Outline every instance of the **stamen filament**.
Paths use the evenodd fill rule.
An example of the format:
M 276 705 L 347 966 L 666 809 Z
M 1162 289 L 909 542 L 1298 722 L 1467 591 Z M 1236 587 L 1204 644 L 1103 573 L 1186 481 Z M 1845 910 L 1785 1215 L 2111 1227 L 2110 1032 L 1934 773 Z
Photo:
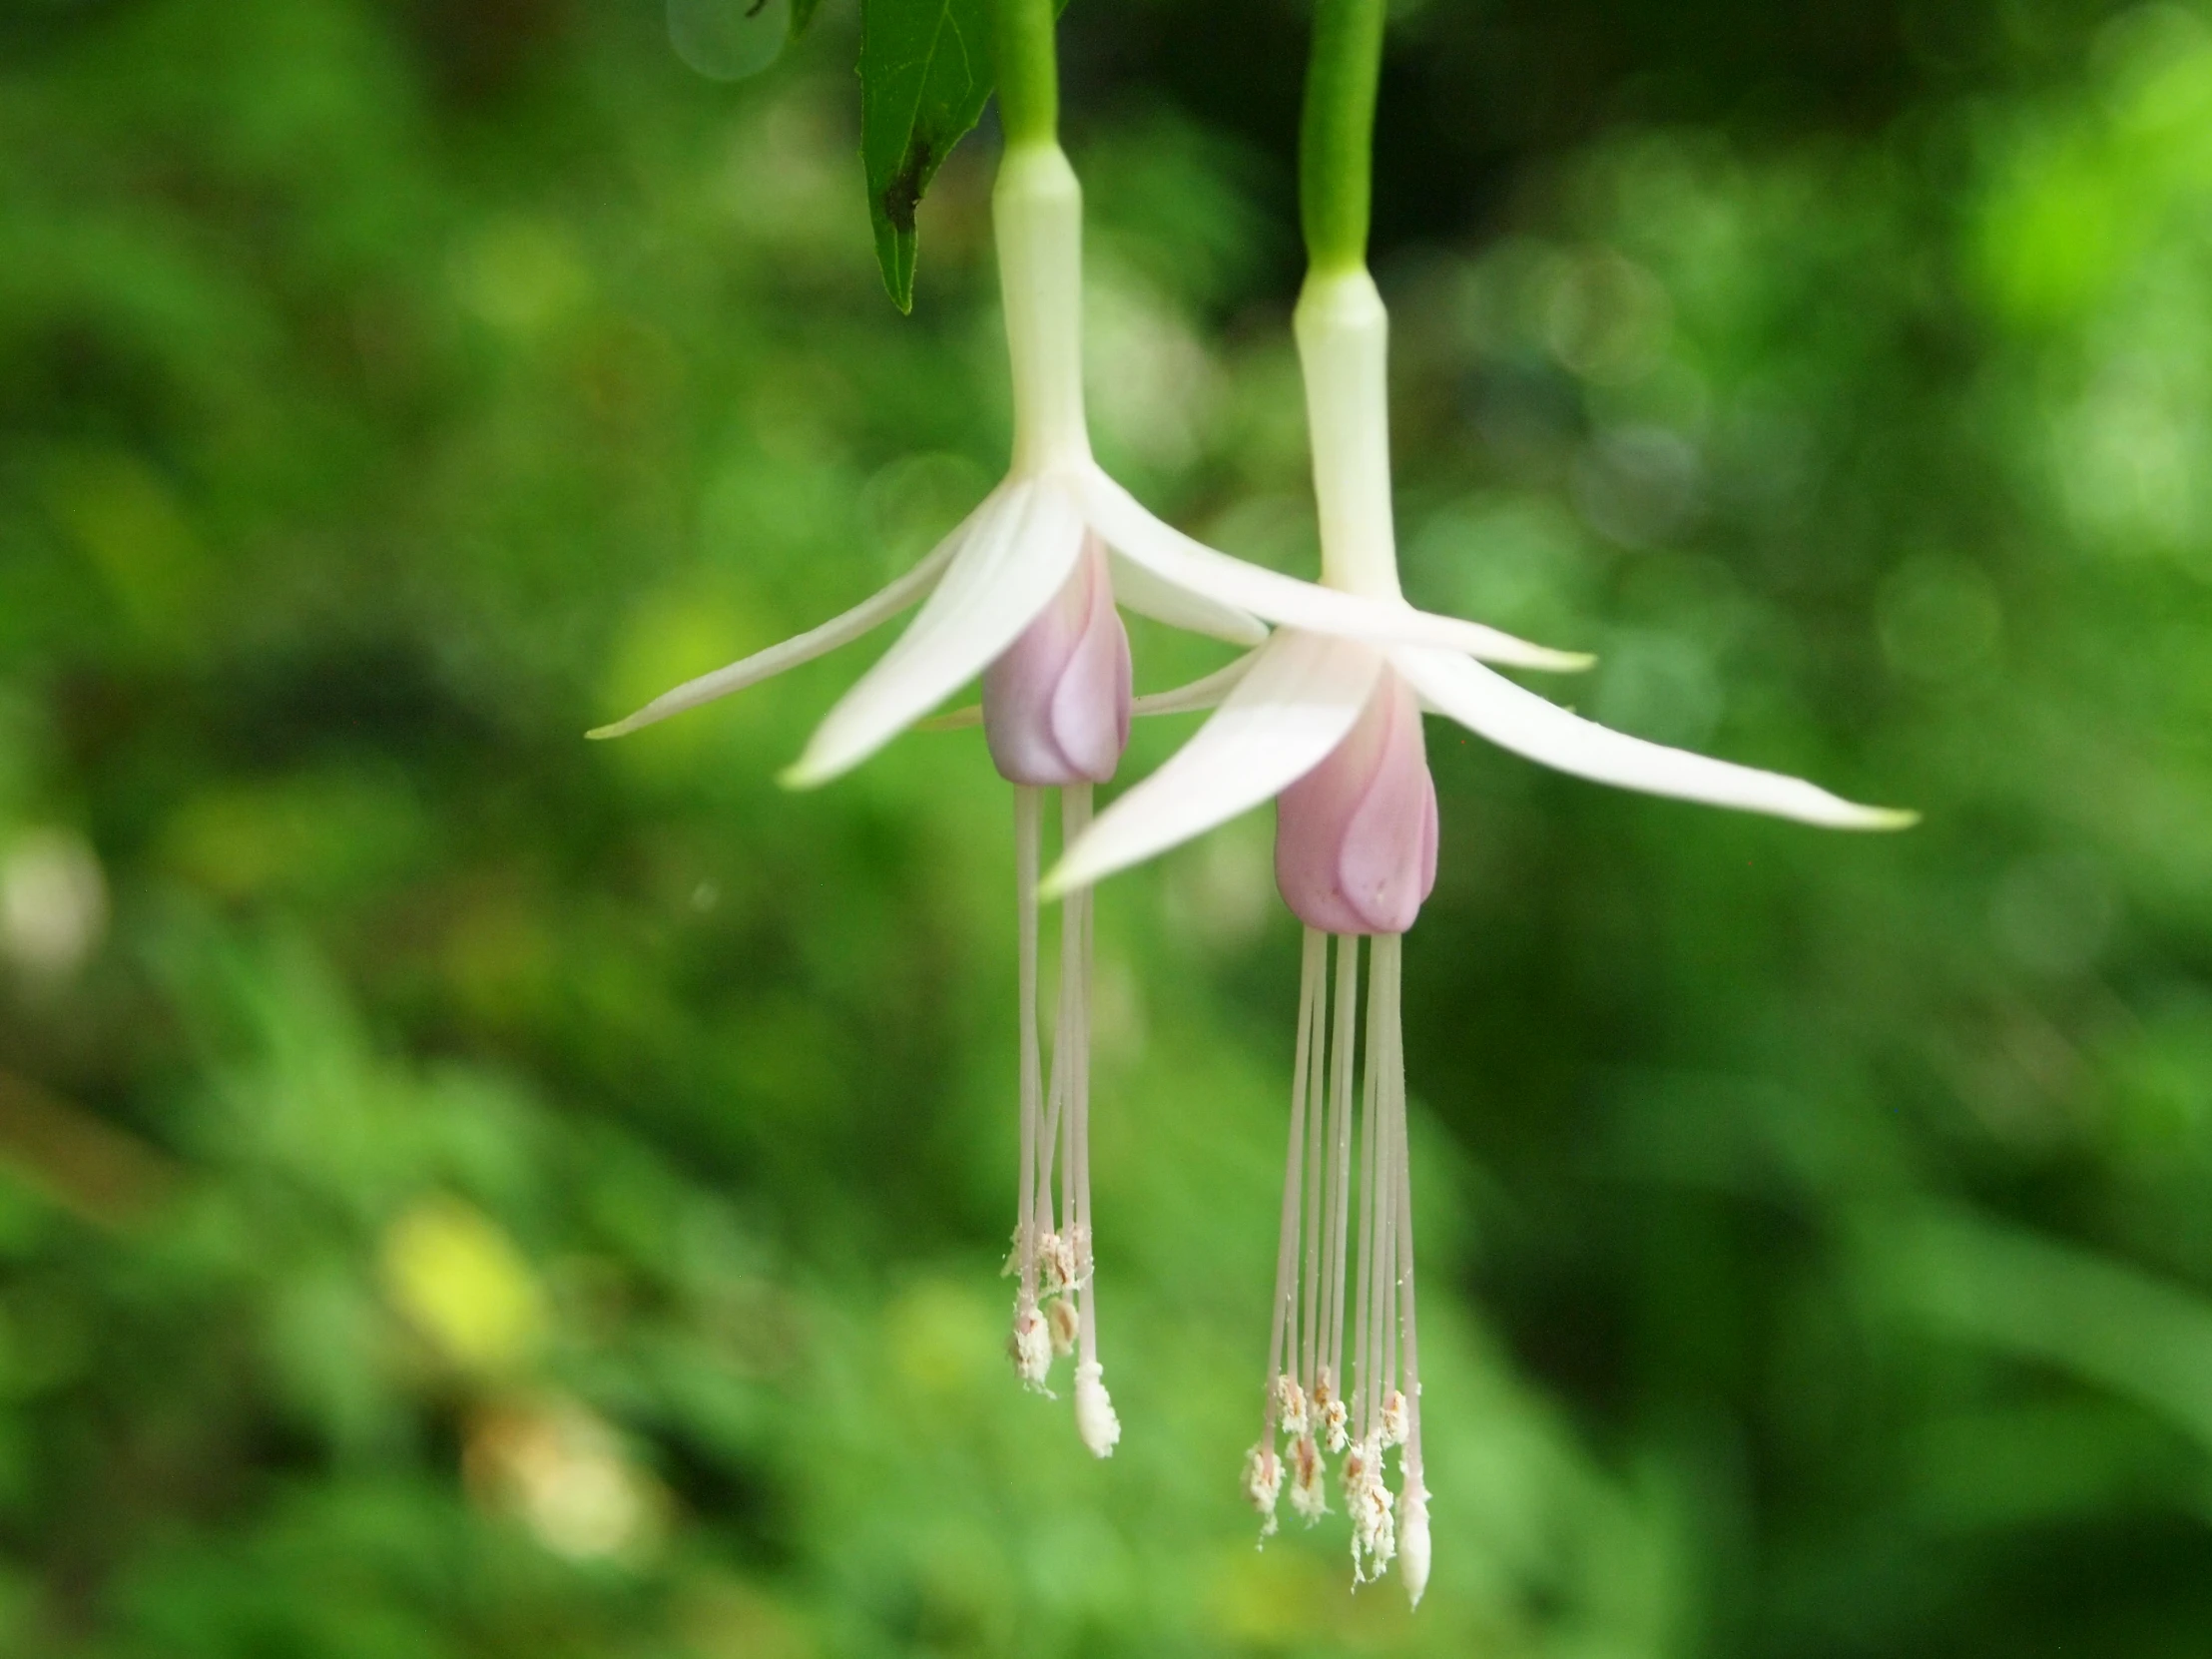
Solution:
M 1092 893 L 1086 887 L 1064 898 L 1061 918 L 1063 954 L 1061 1025 L 1055 1039 L 1055 1055 L 1068 1054 L 1063 1105 L 1067 1147 L 1063 1170 L 1063 1217 L 1074 1254 L 1073 1282 L 1068 1294 L 1075 1299 L 1079 1317 L 1077 1365 L 1074 1379 L 1077 1427 L 1088 1448 L 1098 1457 L 1110 1456 L 1122 1430 L 1103 1382 L 1098 1356 L 1096 1299 L 1097 1277 L 1093 1245 L 1088 1128 L 1089 1098 L 1089 1006 L 1094 950 Z M 1093 814 L 1093 786 L 1083 782 L 1062 789 L 1063 846 L 1072 844 L 1090 825 Z
M 1302 972 L 1302 1024 L 1310 1038 L 1305 1055 L 1308 1090 L 1306 1170 L 1304 1205 L 1305 1244 L 1302 1360 L 1299 1381 L 1311 1400 L 1318 1382 L 1321 1280 L 1320 1268 L 1323 1232 L 1326 1057 L 1324 1048 L 1328 1015 L 1329 935 L 1310 926 L 1306 930 L 1306 965 Z
M 1326 960 L 1326 936 L 1311 928 L 1306 931 L 1303 953 L 1300 1008 L 1279 1239 L 1279 1252 L 1264 1408 L 1264 1442 L 1272 1440 L 1279 1419 L 1277 1379 L 1295 1367 L 1298 1307 L 1297 1269 L 1307 1100 L 1317 1013 L 1314 991 Z
M 1379 1300 L 1372 1295 L 1376 1253 L 1378 1216 L 1377 1167 L 1377 1100 L 1376 1001 L 1371 988 L 1360 1112 L 1360 1168 L 1361 1181 L 1354 1320 L 1354 1387 L 1348 1403 L 1353 1408 L 1353 1437 L 1364 1439 L 1371 1430 L 1376 1389 L 1375 1333 L 1371 1317 Z
M 1343 1403 L 1343 1353 L 1344 1307 L 1349 1237 L 1353 1072 L 1356 1047 L 1360 940 L 1355 934 L 1338 938 L 1330 1110 L 1332 1137 L 1330 1181 L 1331 1185 L 1330 1272 L 1325 1289 L 1328 1304 L 1325 1371 L 1334 1403 Z M 1332 1441 L 1341 1441 L 1342 1428 L 1333 1430 Z
M 1401 1459 L 1408 1489 L 1421 1487 L 1420 1417 L 1411 1198 L 1405 1104 L 1402 1032 L 1400 1020 L 1401 952 L 1399 936 L 1389 935 L 1377 940 L 1378 995 L 1386 1002 L 1384 1080 L 1392 1144 L 1393 1207 L 1397 1246 L 1398 1335 L 1403 1369 L 1401 1386 L 1406 1398 L 1407 1434 Z
M 1016 785 L 1014 789 L 1019 991 L 1020 1189 L 1018 1197 L 1017 1252 L 1020 1296 L 1024 1305 L 1034 1305 L 1036 1281 L 1036 1209 L 1041 1063 L 1037 1026 L 1039 957 L 1038 881 L 1040 864 L 1041 789 Z
M 1355 1583 L 1371 1582 L 1400 1558 L 1413 1600 L 1425 1589 L 1428 1561 L 1427 1492 L 1421 1479 L 1401 1015 L 1400 935 L 1377 934 L 1368 953 L 1364 1032 L 1360 998 L 1362 936 L 1306 930 L 1261 1437 L 1245 1455 L 1244 1492 L 1262 1516 L 1262 1541 L 1275 1532 L 1277 1500 L 1287 1483 L 1294 1510 L 1311 1525 L 1327 1512 L 1322 1455 L 1341 1453 L 1342 1490 L 1352 1522 Z M 1356 1135 L 1359 1185 L 1357 1279 L 1349 1284 L 1352 1168 Z M 1348 1289 L 1352 1293 L 1353 1386 L 1349 1395 L 1341 1387 Z M 1400 1491 L 1394 1495 L 1385 1483 L 1386 1453 L 1399 1446 Z

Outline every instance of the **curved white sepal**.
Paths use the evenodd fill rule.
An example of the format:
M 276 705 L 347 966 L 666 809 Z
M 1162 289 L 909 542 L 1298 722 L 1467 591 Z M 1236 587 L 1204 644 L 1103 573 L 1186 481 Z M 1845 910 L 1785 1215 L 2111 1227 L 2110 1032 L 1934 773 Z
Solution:
M 1264 803 L 1321 763 L 1351 731 L 1385 664 L 1381 654 L 1369 647 L 1312 633 L 1284 631 L 1255 653 L 1250 669 L 1198 734 L 1155 773 L 1117 800 L 1071 846 L 1041 884 L 1042 895 L 1056 897 L 1158 853 Z
M 1249 675 L 1261 653 L 1253 651 L 1239 657 L 1215 672 L 1183 686 L 1134 698 L 1131 715 L 1138 717 L 1171 715 L 1216 708 L 1225 701 L 1231 691 Z
M 1245 646 L 1257 646 L 1267 638 L 1268 629 L 1251 614 L 1170 582 L 1126 556 L 1115 554 L 1109 562 L 1116 601 L 1127 610 L 1181 630 Z
M 1405 644 L 1440 647 L 1523 668 L 1566 671 L 1587 668 L 1592 660 L 1587 654 L 1555 652 L 1475 623 L 1425 613 L 1398 602 L 1328 589 L 1247 563 L 1202 545 L 1158 519 L 1104 473 L 1093 470 L 1080 480 L 1088 522 L 1131 563 L 1143 566 L 1164 582 L 1289 627 L 1382 645 Z
M 781 776 L 788 788 L 812 788 L 852 768 L 982 670 L 1014 641 L 1064 584 L 1076 564 L 1083 538 L 1083 522 L 1065 489 L 1045 480 L 1006 485 L 994 496 L 995 510 L 970 534 L 924 607 L 904 634 L 826 717 L 798 762 Z
M 917 602 L 932 588 L 973 529 L 983 521 L 997 495 L 984 500 L 921 561 L 859 605 L 806 633 L 759 652 L 675 688 L 624 719 L 586 733 L 593 741 L 617 738 L 761 682 L 852 641 Z
M 1455 653 L 1399 647 L 1389 652 L 1390 661 L 1425 703 L 1498 746 L 1559 771 L 1607 785 L 1716 806 L 1771 815 L 1829 828 L 1853 830 L 1896 830 L 1918 822 L 1918 813 L 1853 805 L 1808 782 L 1662 746 L 1585 721 Z

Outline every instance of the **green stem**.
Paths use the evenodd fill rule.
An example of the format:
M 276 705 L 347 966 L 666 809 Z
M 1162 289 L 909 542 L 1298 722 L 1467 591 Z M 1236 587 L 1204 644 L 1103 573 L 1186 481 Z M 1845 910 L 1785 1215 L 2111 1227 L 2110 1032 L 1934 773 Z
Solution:
M 1329 274 L 1365 267 L 1371 215 L 1373 138 L 1386 6 L 1385 0 L 1318 0 L 1301 130 L 1300 163 L 1302 225 L 1312 271 Z
M 995 0 L 996 48 L 999 112 L 1007 145 L 1050 145 L 1057 142 L 1058 96 L 1055 45 L 1056 8 L 1053 0 Z

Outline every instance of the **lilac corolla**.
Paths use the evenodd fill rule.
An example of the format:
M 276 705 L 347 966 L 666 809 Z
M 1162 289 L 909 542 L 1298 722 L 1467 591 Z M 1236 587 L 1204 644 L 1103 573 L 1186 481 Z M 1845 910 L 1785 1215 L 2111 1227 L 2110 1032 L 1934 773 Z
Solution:
M 1106 1456 L 1119 1435 L 1097 1356 L 1088 1166 L 1088 993 L 1092 939 L 1087 897 L 1069 903 L 1061 918 L 1060 1008 L 1048 1077 L 1039 1032 L 1038 873 L 1045 788 L 1060 789 L 1063 845 L 1089 825 L 1092 786 L 1111 777 L 1125 745 L 1132 698 L 1128 642 L 1116 607 L 1246 646 L 1268 637 L 1259 617 L 1381 646 L 1416 643 L 1529 667 L 1576 668 L 1584 660 L 1542 650 L 1481 626 L 1416 611 L 1397 598 L 1344 596 L 1242 563 L 1192 541 L 1155 518 L 1093 461 L 1086 428 L 1081 363 L 1081 188 L 1056 142 L 1009 143 L 992 196 L 1013 392 L 1013 451 L 1008 476 L 930 554 L 879 592 L 829 623 L 676 688 L 591 737 L 615 738 L 759 683 L 851 641 L 919 602 L 915 621 L 830 710 L 783 781 L 796 789 L 821 785 L 855 766 L 979 674 L 992 760 L 1016 789 L 1016 875 L 1020 962 L 1021 1102 L 1019 1216 L 1009 1271 L 1019 1277 L 1010 1350 L 1020 1380 L 1042 1390 L 1053 1354 L 1076 1351 L 1075 1411 L 1085 1443 Z
M 1425 708 L 1536 762 L 1604 784 L 1843 829 L 1899 829 L 1914 815 L 1854 805 L 1803 781 L 1662 747 L 1582 720 L 1486 669 L 1468 654 L 1425 642 L 1379 643 L 1298 624 L 1203 683 L 1138 705 L 1138 712 L 1219 705 L 1192 742 L 1102 814 L 1045 880 L 1047 894 L 1070 894 L 1271 799 L 1278 803 L 1275 866 L 1280 893 L 1307 927 L 1262 1438 L 1247 1455 L 1244 1488 L 1272 1534 L 1282 1491 L 1309 1523 L 1326 1511 L 1324 1456 L 1339 1454 L 1357 1578 L 1367 1580 L 1400 1557 L 1415 1602 L 1429 1575 L 1428 1489 L 1423 1478 L 1411 1220 L 1400 1025 L 1401 940 L 1434 882 L 1438 823 L 1418 718 Z M 1398 602 L 1386 421 L 1386 314 L 1364 266 L 1310 276 L 1296 313 L 1321 527 L 1324 584 L 1350 602 Z M 1401 1480 L 1396 1495 L 1384 1483 L 1384 1453 L 1397 1448 Z M 1359 1019 L 1362 942 L 1368 940 L 1365 1039 Z M 1361 1192 L 1356 1219 L 1350 1199 L 1355 1164 Z

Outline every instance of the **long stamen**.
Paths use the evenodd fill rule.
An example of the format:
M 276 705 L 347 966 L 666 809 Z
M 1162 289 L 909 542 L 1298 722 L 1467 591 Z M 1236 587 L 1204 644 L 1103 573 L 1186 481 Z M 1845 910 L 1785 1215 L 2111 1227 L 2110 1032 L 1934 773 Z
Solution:
M 1088 1132 L 1089 1092 L 1089 992 L 1094 951 L 1092 894 L 1085 888 L 1063 901 L 1062 1026 L 1055 1051 L 1068 1053 L 1065 1105 L 1068 1149 L 1064 1179 L 1068 1184 L 1065 1218 L 1075 1253 L 1075 1295 L 1079 1311 L 1078 1361 L 1075 1373 L 1075 1409 L 1079 1432 L 1094 1456 L 1110 1456 L 1122 1430 L 1102 1379 L 1102 1365 L 1097 1356 L 1096 1311 L 1097 1274 L 1093 1247 Z M 1092 821 L 1093 786 L 1082 782 L 1062 789 L 1063 844 L 1072 844 Z
M 1325 1102 L 1330 935 L 1309 926 L 1306 930 L 1308 958 L 1313 965 L 1310 977 L 1302 971 L 1302 1021 L 1311 1016 L 1307 1106 L 1306 1187 L 1304 1205 L 1305 1262 L 1300 1382 L 1311 1399 L 1318 1382 L 1321 1279 L 1320 1267 L 1323 1236 Z
M 1273 1536 L 1285 1469 L 1274 1444 L 1278 1428 L 1292 1440 L 1298 1471 L 1293 1490 L 1293 1506 L 1312 1521 L 1320 1511 L 1319 1460 L 1312 1441 L 1308 1394 L 1301 1382 L 1311 1382 L 1313 1275 L 1307 1275 L 1302 1369 L 1300 1246 L 1308 1209 L 1308 1158 L 1310 1105 L 1316 1102 L 1314 1085 L 1322 1060 L 1322 1030 L 1326 1017 L 1327 935 L 1310 927 L 1305 933 L 1293 1085 L 1280 1220 L 1278 1258 L 1264 1393 L 1262 1436 L 1247 1454 L 1244 1473 L 1245 1496 L 1263 1516 L 1261 1539 Z
M 1279 1237 L 1279 1252 L 1268 1361 L 1269 1374 L 1264 1418 L 1269 1437 L 1280 1422 L 1278 1380 L 1295 1366 L 1298 1255 L 1307 1100 L 1317 1018 L 1314 993 L 1326 956 L 1326 936 L 1308 928 L 1303 951 L 1301 997 Z
M 1394 1198 L 1392 1175 L 1402 1114 L 1402 1068 L 1396 1047 L 1398 1018 L 1398 934 L 1378 934 L 1370 953 L 1365 1046 L 1359 1311 L 1355 1336 L 1361 1379 L 1357 1432 L 1344 1464 L 1345 1496 L 1353 1524 L 1352 1553 L 1356 1583 L 1380 1577 L 1397 1553 L 1395 1502 L 1384 1481 L 1385 1428 L 1393 1402 L 1384 1399 L 1384 1349 L 1391 1334 L 1384 1320 L 1395 1251 L 1385 1240 Z
M 1395 1235 L 1393 1221 L 1395 1187 L 1392 1175 L 1395 1158 L 1389 1049 L 1395 1035 L 1396 1005 L 1388 993 L 1398 935 L 1381 935 L 1372 952 L 1369 971 L 1368 1070 L 1369 1112 L 1378 1129 L 1372 1141 L 1376 1161 L 1364 1184 L 1375 1205 L 1371 1322 L 1367 1329 L 1370 1388 L 1363 1433 L 1385 1438 L 1394 1366 L 1389 1352 L 1394 1331 Z
M 1020 1186 L 1018 1197 L 1015 1260 L 1017 1291 L 1009 1353 L 1022 1383 L 1043 1391 L 1051 1345 L 1036 1301 L 1038 1229 L 1035 1202 L 1042 1086 L 1038 1018 L 1039 933 L 1038 899 L 1041 827 L 1041 790 L 1017 785 L 1014 790 L 1014 810 L 1019 992 Z
M 1376 1179 L 1378 1169 L 1377 1052 L 1375 1025 L 1376 1004 L 1371 983 L 1360 1108 L 1360 1198 L 1354 1320 L 1354 1384 L 1349 1402 L 1354 1412 L 1354 1437 L 1363 1439 L 1372 1429 L 1376 1383 L 1373 1315 L 1377 1310 L 1373 1289 L 1379 1209 Z
M 1385 1005 L 1382 1028 L 1385 1042 L 1382 1077 L 1392 1148 L 1393 1217 L 1397 1239 L 1396 1291 L 1405 1420 L 1401 1462 L 1403 1500 L 1401 1553 L 1408 1596 L 1416 1606 L 1425 1589 L 1430 1569 L 1428 1498 L 1422 1467 L 1412 1220 L 1405 1104 L 1401 1014 L 1401 940 L 1393 934 L 1377 940 L 1373 994 Z
M 1034 1204 L 1042 1230 L 1064 1246 L 1067 1242 L 1071 1174 L 1066 1152 L 1068 1122 L 1064 1110 L 1067 1093 L 1067 1067 L 1070 1060 L 1066 1018 L 1068 979 L 1066 941 L 1067 915 L 1062 909 L 1062 959 L 1050 1078 L 1044 1108 Z M 1060 1198 L 1056 1213 L 1054 1199 L 1054 1174 L 1059 1173 Z
M 1329 1269 L 1325 1284 L 1327 1307 L 1323 1376 L 1330 1388 L 1326 1443 L 1331 1452 L 1341 1451 L 1346 1443 L 1347 1410 L 1343 1392 L 1343 1339 L 1349 1231 L 1353 1076 L 1356 1047 L 1360 938 L 1344 934 L 1338 941 L 1330 1099 L 1330 1214 Z

